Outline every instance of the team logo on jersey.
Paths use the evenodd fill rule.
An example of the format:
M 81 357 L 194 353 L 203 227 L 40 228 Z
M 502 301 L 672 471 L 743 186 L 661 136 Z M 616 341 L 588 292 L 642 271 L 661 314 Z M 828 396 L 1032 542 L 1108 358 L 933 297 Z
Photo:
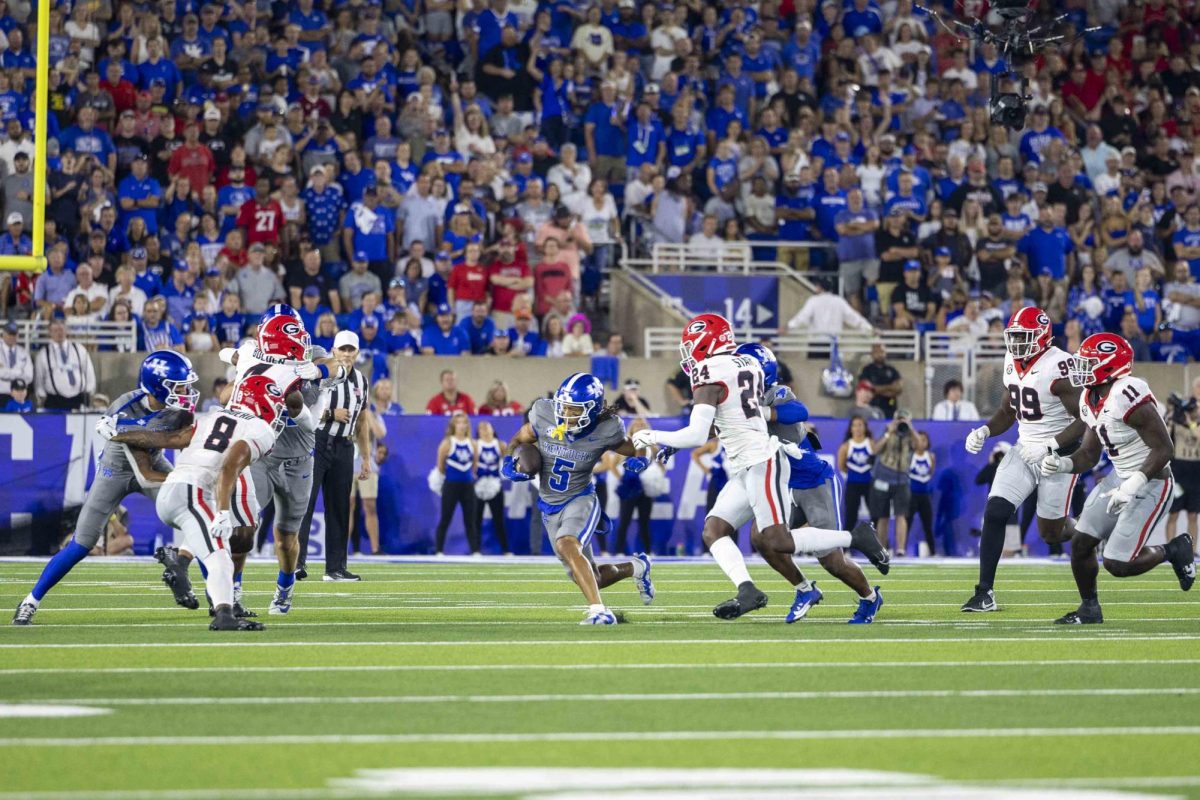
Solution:
M 1010 365 L 1007 365 L 1005 370 L 1006 374 L 1011 374 L 1014 370 L 1014 369 L 1013 365 L 1009 364 Z

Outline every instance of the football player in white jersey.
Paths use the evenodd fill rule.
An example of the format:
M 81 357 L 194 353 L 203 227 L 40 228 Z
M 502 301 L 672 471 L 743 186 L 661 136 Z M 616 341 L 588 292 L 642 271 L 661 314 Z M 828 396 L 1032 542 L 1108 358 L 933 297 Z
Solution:
M 864 522 L 850 532 L 806 526 L 789 530 L 792 502 L 788 487 L 790 467 L 777 439 L 771 439 L 759 402 L 765 381 L 762 367 L 754 357 L 737 355 L 731 324 L 718 314 L 702 314 L 689 321 L 681 336 L 681 366 L 691 379 L 694 403 L 688 427 L 675 431 L 640 430 L 631 437 L 635 447 L 694 448 L 707 442 L 713 429 L 725 451 L 728 479 L 706 519 L 702 537 L 711 554 L 737 588 L 737 596 L 715 607 L 713 615 L 730 620 L 767 605 L 767 597 L 751 580 L 741 552 L 732 537 L 737 530 L 753 519 L 757 524 L 763 549 L 789 554 L 812 553 L 853 546 L 865 555 L 885 574 L 888 569 L 888 553 L 879 544 L 872 526 Z
M 239 478 L 250 465 L 269 452 L 286 421 L 283 393 L 269 377 L 252 375 L 240 384 L 226 409 L 217 409 L 198 416 L 193 427 L 177 433 L 134 431 L 118 434 L 113 441 L 139 447 L 158 447 L 182 449 L 157 498 L 156 509 L 162 521 L 181 531 L 188 550 L 198 557 L 205 570 L 206 588 L 215 611 L 210 630 L 262 630 L 265 626 L 253 620 L 236 618 L 233 609 L 233 587 L 234 565 L 228 544 L 234 525 L 231 508 Z
M 1063 454 L 1074 448 L 1086 429 L 1078 418 L 1080 389 L 1069 381 L 1070 354 L 1052 345 L 1050 319 L 1040 308 L 1030 306 L 1014 312 L 1004 332 L 1006 350 L 1003 377 L 1006 389 L 1000 407 L 987 423 L 971 431 L 964 444 L 968 453 L 979 454 L 988 437 L 1003 434 L 1016 422 L 1020 440 L 1010 449 L 998 466 L 985 508 L 981 538 L 979 580 L 973 596 L 961 607 L 963 612 L 989 612 L 997 610 L 993 586 L 1003 547 L 1007 522 L 1030 495 L 1037 491 L 1037 519 L 1039 535 L 1048 543 L 1068 541 L 1075 531 L 1067 515 L 1076 477 L 1072 475 L 1042 475 L 1039 464 L 1048 453 Z
M 1147 382 L 1131 375 L 1133 352 L 1127 341 L 1118 335 L 1106 332 L 1086 337 L 1070 365 L 1071 382 L 1084 390 L 1081 415 L 1088 428 L 1079 450 L 1070 457 L 1047 453 L 1040 466 L 1045 476 L 1075 475 L 1095 467 L 1103 448 L 1113 466 L 1111 473 L 1094 487 L 1086 500 L 1071 543 L 1071 568 L 1082 600 L 1079 608 L 1056 620 L 1056 624 L 1096 624 L 1104 622 L 1097 592 L 1098 566 L 1096 552 L 1103 541 L 1104 569 L 1117 578 L 1143 574 L 1166 560 L 1171 563 L 1184 592 L 1190 589 L 1195 579 L 1191 536 L 1182 533 L 1163 546 L 1147 546 L 1147 541 L 1164 530 L 1175 484 L 1170 465 L 1174 447 Z

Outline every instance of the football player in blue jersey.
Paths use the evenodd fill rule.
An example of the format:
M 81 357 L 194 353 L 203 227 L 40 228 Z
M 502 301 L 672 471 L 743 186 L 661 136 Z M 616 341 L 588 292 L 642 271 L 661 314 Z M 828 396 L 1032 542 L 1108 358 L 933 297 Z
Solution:
M 122 395 L 109 406 L 96 431 L 106 442 L 92 482 L 79 515 L 73 539 L 49 561 L 35 585 L 17 608 L 12 621 L 14 625 L 29 625 L 47 592 L 66 576 L 75 565 L 89 554 L 104 533 L 109 518 L 128 494 L 139 492 L 153 499 L 162 481 L 172 468 L 160 450 L 141 450 L 108 441 L 120 431 L 140 428 L 153 431 L 172 432 L 191 427 L 199 393 L 195 387 L 197 376 L 186 356 L 170 350 L 158 350 L 149 354 L 142 362 L 138 388 Z M 194 609 L 199 604 L 188 585 L 172 586 L 178 604 Z

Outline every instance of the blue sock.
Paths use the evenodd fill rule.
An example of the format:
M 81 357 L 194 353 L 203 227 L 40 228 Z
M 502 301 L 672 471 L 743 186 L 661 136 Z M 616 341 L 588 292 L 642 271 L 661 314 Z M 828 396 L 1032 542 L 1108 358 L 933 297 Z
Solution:
M 196 559 L 197 566 L 198 566 L 203 578 L 206 580 L 208 575 L 208 571 L 204 564 L 200 559 Z
M 242 583 L 242 573 L 243 572 L 239 571 L 234 574 L 233 580 L 234 586 L 240 586 Z
M 69 573 L 74 566 L 88 555 L 89 549 L 72 540 L 71 542 L 51 559 L 43 570 L 31 593 L 36 600 L 40 602 L 47 592 Z
M 281 570 L 278 572 L 277 585 L 282 589 L 289 589 L 295 584 L 295 572 L 285 572 Z

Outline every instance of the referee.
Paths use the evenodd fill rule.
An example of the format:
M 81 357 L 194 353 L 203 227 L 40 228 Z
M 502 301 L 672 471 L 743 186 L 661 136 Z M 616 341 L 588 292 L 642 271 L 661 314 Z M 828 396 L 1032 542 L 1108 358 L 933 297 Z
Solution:
M 313 482 L 306 514 L 300 525 L 300 568 L 305 566 L 312 516 L 319 491 L 324 491 L 325 545 L 325 581 L 358 581 L 361 577 L 346 570 L 350 514 L 349 499 L 352 490 L 355 440 L 364 456 L 361 479 L 368 476 L 370 468 L 369 426 L 361 418 L 368 399 L 368 384 L 362 373 L 353 366 L 358 355 L 359 341 L 357 334 L 349 331 L 340 331 L 333 342 L 334 355 L 349 371 L 344 381 L 326 390 L 329 394 L 327 408 L 320 419 L 316 434 Z

